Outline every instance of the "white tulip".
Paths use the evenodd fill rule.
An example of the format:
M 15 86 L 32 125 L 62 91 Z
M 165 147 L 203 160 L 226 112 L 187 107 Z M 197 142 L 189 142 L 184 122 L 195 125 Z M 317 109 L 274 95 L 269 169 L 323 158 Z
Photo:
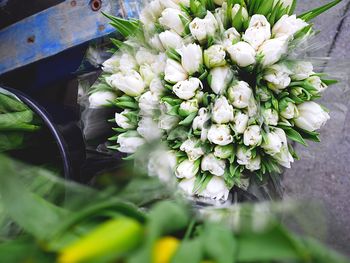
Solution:
M 252 153 L 250 149 L 249 148 L 242 145 L 239 145 L 237 149 L 237 154 L 236 152 L 237 159 L 237 163 L 244 166 L 249 164 L 252 158 Z
M 256 50 L 267 40 L 271 38 L 271 33 L 270 24 L 267 20 L 265 16 L 261 15 L 253 15 L 251 18 L 248 29 L 245 32 L 243 36 L 243 40 L 247 42 Z
M 285 65 L 281 64 L 275 64 L 267 69 L 263 78 L 268 82 L 268 86 L 269 88 L 277 93 L 279 93 L 284 89 L 290 85 L 291 81 L 290 75 L 291 73 Z
M 199 71 L 203 63 L 203 54 L 202 50 L 200 46 L 196 44 L 190 44 L 186 46 L 184 46 L 179 50 L 177 51 L 180 53 L 181 57 L 181 63 L 184 69 L 191 75 L 194 73 Z
M 124 129 L 131 129 L 135 128 L 135 125 L 132 123 L 130 121 L 125 115 L 128 113 L 130 113 L 130 110 L 126 109 L 120 113 L 115 113 L 115 118 L 116 124 L 120 127 Z
M 325 83 L 323 83 L 321 79 L 319 78 L 321 77 L 316 76 L 312 76 L 307 79 L 307 82 L 311 85 L 316 89 L 318 93 L 321 93 L 325 91 L 328 87 Z
M 192 98 L 196 95 L 196 91 L 201 88 L 202 88 L 202 84 L 200 80 L 197 78 L 191 78 L 188 80 L 181 81 L 174 85 L 173 87 L 173 91 L 177 97 L 184 100 L 188 100 Z
M 136 97 L 142 94 L 146 86 L 142 78 L 139 73 L 133 70 L 132 70 L 128 72 L 121 72 L 114 74 L 109 77 L 106 78 L 107 83 L 108 83 L 113 87 L 121 91 L 130 96 Z
M 180 181 L 178 185 L 180 189 L 188 195 L 192 196 L 193 194 L 195 182 L 196 178 L 195 177 L 188 179 L 184 179 Z
M 260 170 L 261 166 L 261 158 L 258 154 L 256 157 L 250 160 L 249 161 L 245 166 L 245 168 L 252 172 L 255 171 L 256 171 Z
M 165 51 L 165 49 L 160 39 L 159 34 L 157 34 L 153 35 L 150 39 L 149 37 L 149 42 L 151 47 L 158 51 L 163 52 Z
M 156 61 L 157 57 L 157 55 L 153 53 L 149 50 L 144 48 L 140 48 L 136 53 L 135 58 L 137 62 L 139 65 L 148 64 L 150 65 Z
M 211 126 L 208 132 L 208 140 L 212 143 L 218 145 L 224 146 L 229 144 L 233 142 L 233 136 L 231 135 L 231 131 L 229 126 L 227 125 L 223 125 L 215 124 Z
M 199 143 L 199 140 L 193 139 L 187 139 L 185 142 L 184 141 L 180 147 L 180 150 L 186 153 L 190 161 L 195 161 L 199 159 L 200 157 L 204 155 L 204 151 L 202 147 L 196 145 Z
M 166 8 L 162 13 L 160 18 L 158 20 L 160 24 L 164 26 L 165 28 L 174 30 L 177 34 L 182 35 L 184 31 L 184 25 L 180 17 L 185 18 L 183 19 L 188 19 L 186 14 L 183 12 L 177 9 L 171 8 Z
M 248 125 L 249 117 L 248 115 L 243 113 L 239 111 L 235 113 L 234 119 L 234 123 L 233 128 L 235 132 L 239 134 L 243 134 L 246 129 Z
M 207 11 L 207 15 L 202 19 L 201 19 L 197 17 L 189 24 L 190 31 L 193 37 L 199 41 L 202 44 L 206 41 L 208 37 L 213 36 L 214 36 L 215 32 L 218 27 L 218 24 L 213 14 L 209 11 Z
M 232 81 L 233 77 L 233 73 L 229 66 L 226 66 L 222 67 L 217 67 L 210 70 L 210 73 L 209 84 L 213 92 L 218 95 L 223 93 L 226 89 L 230 82 Z
M 141 20 L 144 24 L 145 25 L 151 21 L 152 23 L 156 21 L 161 14 L 164 8 L 162 6 L 160 1 L 158 0 L 152 0 L 154 1 L 150 1 L 147 6 L 142 9 L 140 16 Z
M 313 74 L 314 74 L 313 70 L 313 66 L 311 62 L 301 61 L 293 64 L 292 69 L 292 74 L 291 78 L 296 81 L 298 81 L 306 79 L 312 75 Z
M 278 128 L 274 128 L 268 133 L 267 134 L 265 139 L 261 146 L 268 155 L 274 156 L 282 151 L 283 147 L 287 147 L 287 140 L 285 132 L 282 129 Z
M 233 27 L 231 27 L 224 32 L 223 37 L 223 41 L 222 43 L 226 51 L 230 46 L 231 46 L 236 43 L 240 41 L 241 37 L 240 33 Z
M 272 30 L 273 35 L 275 38 L 284 37 L 291 38 L 295 33 L 309 25 L 302 19 L 296 17 L 296 15 L 289 16 L 287 15 L 283 15 L 276 23 L 273 27 Z
M 280 37 L 282 38 L 271 39 L 264 42 L 260 47 L 258 51 L 259 54 L 263 56 L 262 63 L 264 67 L 269 66 L 274 64 L 278 62 L 281 58 L 281 57 L 287 53 L 288 46 L 288 42 L 286 38 Z
M 257 146 L 261 144 L 262 140 L 261 128 L 257 125 L 251 125 L 253 126 L 248 126 L 243 135 L 243 141 L 246 146 Z
M 153 94 L 158 95 L 160 95 L 164 93 L 165 89 L 165 87 L 164 87 L 162 82 L 160 78 L 156 77 L 158 78 L 155 78 L 151 81 L 150 86 L 150 90 Z
M 118 150 L 121 152 L 130 154 L 135 153 L 137 149 L 145 143 L 145 140 L 142 138 L 138 136 L 132 136 L 127 133 L 123 133 L 118 136 L 117 142 L 119 145 L 119 146 Z
M 105 61 L 102 65 L 102 70 L 105 72 L 113 74 L 118 72 L 119 70 L 120 56 L 118 55 L 113 55 L 112 57 Z
M 291 119 L 298 117 L 299 114 L 298 109 L 295 104 L 291 102 L 287 102 L 286 108 L 284 108 L 281 112 L 280 110 L 280 115 L 284 118 L 288 120 Z
M 231 60 L 241 67 L 246 67 L 255 64 L 256 60 L 255 55 L 256 57 L 256 52 L 254 48 L 249 44 L 245 42 L 239 42 L 227 48 L 227 52 L 228 52 L 231 58 Z
M 157 75 L 163 74 L 165 69 L 167 59 L 167 55 L 165 53 L 161 53 L 157 55 L 156 59 L 151 65 L 151 67 L 154 73 Z
M 203 192 L 199 193 L 199 195 L 207 198 L 226 201 L 228 199 L 229 195 L 229 190 L 226 185 L 224 179 L 220 178 L 221 177 L 213 176 L 206 187 Z
M 286 168 L 291 168 L 291 163 L 295 162 L 291 154 L 288 149 L 288 147 L 283 147 L 280 153 L 276 154 L 273 158 L 282 166 Z
M 199 162 L 197 162 L 191 161 L 187 159 L 183 161 L 176 167 L 175 174 L 177 178 L 184 178 L 189 179 L 195 177 L 199 170 Z
M 228 97 L 233 106 L 239 109 L 242 109 L 248 107 L 249 103 L 249 101 L 253 95 L 253 91 L 252 90 L 249 86 L 249 84 L 243 81 L 239 81 L 233 86 L 228 89 Z
M 201 170 L 204 171 L 209 171 L 212 175 L 219 176 L 223 176 L 225 172 L 226 166 L 226 164 L 224 160 L 217 159 L 214 155 L 215 154 L 209 154 L 204 156 L 201 162 Z
M 263 108 L 265 109 L 262 109 L 262 115 L 264 119 L 264 123 L 267 125 L 277 126 L 279 120 L 279 116 L 277 111 L 276 110 L 271 108 L 267 109 Z
M 147 64 L 142 64 L 140 67 L 139 72 L 143 79 L 145 84 L 148 86 L 149 86 L 151 82 L 156 76 L 155 74 L 152 70 L 151 66 Z
M 187 117 L 189 115 L 198 111 L 198 101 L 195 99 L 190 99 L 192 100 L 183 101 L 180 105 L 180 107 L 178 111 L 179 115 L 183 117 Z
M 143 116 L 152 116 L 155 110 L 157 110 L 159 107 L 159 101 L 158 96 L 150 91 L 148 91 L 146 92 L 140 96 L 138 103 L 139 103 L 140 112 L 139 114 Z
M 159 34 L 159 37 L 162 44 L 165 49 L 171 49 L 169 48 L 177 49 L 181 48 L 183 45 L 183 39 L 176 33 L 168 30 Z
M 178 124 L 180 120 L 177 116 L 174 116 L 166 114 L 162 114 L 159 118 L 158 126 L 159 128 L 164 130 L 169 131 L 178 125 Z
M 176 9 L 180 10 L 181 9 L 179 5 L 175 2 L 177 1 L 169 0 L 159 0 L 161 5 L 163 8 L 164 9 L 169 8 Z
M 150 141 L 148 142 L 158 140 L 161 138 L 162 134 L 161 130 L 158 127 L 158 125 L 156 121 L 155 121 L 150 117 L 142 117 L 138 124 L 137 132 L 144 138 L 148 141 Z
M 234 153 L 234 149 L 233 145 L 228 145 L 224 146 L 217 145 L 214 149 L 214 156 L 221 159 L 227 159 L 231 157 Z
M 205 125 L 210 119 L 210 115 L 208 114 L 208 110 L 205 108 L 200 108 L 198 112 L 198 116 L 194 118 L 192 125 L 192 128 L 195 130 L 203 130 Z
M 170 182 L 173 177 L 173 173 L 175 170 L 177 162 L 176 154 L 172 151 L 156 150 L 151 153 L 147 164 L 148 175 L 153 176 L 157 176 L 161 181 L 166 182 Z
M 218 67 L 223 66 L 226 64 L 226 60 L 225 59 L 226 53 L 224 47 L 221 45 L 213 45 L 204 51 L 204 62 L 207 67 L 210 68 Z
M 101 107 L 109 105 L 111 103 L 108 101 L 113 101 L 117 97 L 113 92 L 109 91 L 100 91 L 92 93 L 89 97 L 89 108 L 101 108 Z
M 311 102 L 305 102 L 299 105 L 298 106 L 299 115 L 300 116 L 295 119 L 294 118 L 295 124 L 296 126 L 307 131 L 312 132 L 321 128 L 330 118 L 329 114 L 318 104 L 310 101 Z
M 164 75 L 165 73 L 164 79 L 169 82 L 172 83 L 176 83 L 187 79 L 188 75 L 184 68 L 183 68 L 181 64 L 176 61 L 171 59 L 167 59 L 166 64 L 165 70 Z
M 233 109 L 232 104 L 231 106 L 226 98 L 227 97 L 221 97 L 217 99 L 216 98 L 212 111 L 212 119 L 214 123 L 221 124 L 229 123 L 229 122 L 233 121 Z
M 247 113 L 249 117 L 256 117 L 256 116 L 258 113 L 258 104 L 255 98 L 253 97 L 255 96 L 251 96 L 248 104 L 248 108 Z
M 219 6 L 222 6 L 225 1 L 223 0 L 214 0 L 214 3 Z
M 120 58 L 119 65 L 119 69 L 123 72 L 128 72 L 137 68 L 137 62 L 133 56 L 127 53 L 123 53 Z

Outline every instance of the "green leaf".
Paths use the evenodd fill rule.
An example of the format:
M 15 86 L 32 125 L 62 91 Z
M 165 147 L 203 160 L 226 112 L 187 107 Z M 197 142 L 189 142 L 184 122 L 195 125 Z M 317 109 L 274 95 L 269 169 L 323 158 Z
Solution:
M 199 238 L 195 238 L 197 239 L 183 241 L 180 245 L 171 261 L 171 263 L 185 263 L 183 262 L 200 263 L 203 259 L 203 249 L 201 240 Z
M 14 112 L 24 111 L 28 110 L 28 108 L 24 103 L 9 95 L 2 94 L 0 90 L 0 113 L 3 112 L 3 113 Z
M 192 113 L 185 118 L 185 119 L 180 122 L 179 121 L 179 125 L 185 126 L 189 126 L 197 115 L 197 112 L 194 112 Z
M 330 9 L 340 3 L 343 0 L 335 0 L 331 2 L 320 7 L 316 8 L 312 10 L 302 14 L 297 17 L 300 18 L 305 21 L 308 21 L 316 17 Z
M 300 133 L 295 130 L 291 128 L 289 128 L 283 127 L 286 134 L 288 138 L 305 146 L 308 146 L 304 139 L 303 138 L 300 134 Z
M 141 27 L 139 21 L 135 20 L 126 20 L 119 17 L 113 16 L 102 12 L 103 15 L 112 21 L 112 22 L 109 23 L 118 30 L 118 32 L 122 34 L 124 38 L 137 34 L 137 31 L 141 31 Z

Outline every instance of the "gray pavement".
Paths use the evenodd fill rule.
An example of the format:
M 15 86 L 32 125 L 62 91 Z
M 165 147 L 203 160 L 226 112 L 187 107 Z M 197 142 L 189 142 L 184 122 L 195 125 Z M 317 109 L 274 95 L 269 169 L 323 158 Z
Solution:
M 328 89 L 321 101 L 330 111 L 331 119 L 321 131 L 321 143 L 309 143 L 309 149 L 298 145 L 296 149 L 301 157 L 300 161 L 295 162 L 292 168 L 284 173 L 285 195 L 304 200 L 303 202 L 315 201 L 323 204 L 324 208 L 323 212 L 327 223 L 327 229 L 317 229 L 317 221 L 324 220 L 318 215 L 314 216 L 315 227 L 313 231 L 318 238 L 325 230 L 326 234 L 323 238 L 328 244 L 339 251 L 350 256 L 350 129 L 350 76 L 350 0 L 344 0 L 338 7 L 314 20 L 317 29 L 323 30 L 317 38 L 326 45 L 321 50 L 310 54 L 315 56 L 328 55 L 332 58 L 326 63 L 325 71 L 341 79 L 341 83 Z M 328 2 L 323 0 L 299 0 L 298 13 Z

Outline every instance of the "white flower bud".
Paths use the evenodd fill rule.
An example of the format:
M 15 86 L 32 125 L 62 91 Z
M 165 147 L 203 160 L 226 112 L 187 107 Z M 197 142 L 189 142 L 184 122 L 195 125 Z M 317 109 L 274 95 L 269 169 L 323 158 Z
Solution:
M 239 81 L 233 86 L 228 89 L 228 97 L 233 106 L 239 109 L 242 109 L 248 107 L 249 103 L 249 101 L 251 98 L 253 94 L 252 90 L 249 86 L 249 84 L 243 81 Z
M 278 62 L 281 58 L 281 57 L 287 53 L 288 46 L 288 42 L 286 38 L 277 38 L 275 39 L 271 39 L 264 42 L 260 47 L 258 51 L 263 57 L 262 62 L 263 66 L 269 66 L 274 64 Z
M 180 150 L 186 152 L 187 155 L 190 161 L 195 161 L 199 159 L 200 157 L 204 155 L 204 150 L 201 148 L 203 147 L 197 146 L 199 140 L 193 139 L 189 139 L 182 143 L 181 147 L 180 145 Z
M 213 176 L 206 187 L 206 189 L 201 193 L 199 193 L 199 195 L 204 197 L 219 200 L 227 200 L 229 195 L 229 190 L 226 185 L 224 179 L 220 178 L 221 177 Z
M 128 72 L 137 68 L 137 62 L 133 56 L 127 53 L 123 53 L 120 58 L 119 65 L 119 69 L 123 72 Z
M 203 63 L 203 54 L 202 50 L 200 46 L 196 44 L 190 44 L 186 46 L 184 46 L 179 50 L 177 51 L 180 53 L 181 57 L 181 62 L 184 69 L 191 75 L 194 73 L 199 71 Z
M 159 107 L 159 101 L 158 96 L 150 91 L 148 91 L 143 94 L 140 97 L 138 102 L 139 102 L 140 113 L 139 114 L 143 116 L 152 116 L 154 112 L 155 109 L 156 111 Z
M 231 46 L 236 43 L 240 41 L 241 37 L 240 33 L 233 27 L 231 27 L 224 32 L 223 37 L 223 43 L 222 43 L 226 51 L 230 46 Z
M 271 38 L 271 33 L 270 24 L 267 20 L 265 16 L 261 15 L 253 15 L 251 18 L 248 29 L 246 31 L 243 36 L 243 40 L 247 42 L 256 50 L 267 40 Z
M 213 14 L 209 11 L 207 11 L 207 15 L 202 19 L 201 19 L 197 17 L 189 24 L 190 31 L 193 37 L 196 39 L 202 44 L 206 41 L 208 37 L 213 36 L 214 36 L 216 30 L 218 26 L 218 24 Z
M 281 152 L 283 147 L 287 147 L 287 140 L 285 132 L 282 129 L 278 128 L 274 128 L 268 133 L 267 134 L 265 139 L 261 146 L 268 155 L 274 156 L 277 154 Z
M 158 127 L 158 125 L 156 121 L 155 121 L 150 117 L 142 117 L 138 124 L 137 132 L 144 138 L 148 141 L 150 141 L 148 142 L 158 140 L 161 138 L 162 134 L 161 130 Z
M 277 126 L 279 120 L 279 116 L 277 111 L 271 108 L 267 109 L 262 109 L 262 115 L 264 119 L 264 123 L 267 125 Z
M 249 44 L 245 42 L 239 42 L 227 48 L 227 52 L 228 52 L 231 58 L 231 60 L 241 67 L 246 67 L 255 64 L 256 60 L 255 55 L 256 57 L 256 52 L 254 48 Z
M 309 25 L 307 23 L 301 19 L 296 17 L 296 15 L 289 16 L 287 15 L 283 15 L 272 28 L 272 31 L 274 38 L 284 37 L 291 38 L 295 33 Z
M 146 85 L 149 86 L 151 82 L 155 77 L 155 73 L 152 70 L 151 66 L 147 64 L 142 64 L 140 67 L 139 71 Z
M 192 125 L 192 128 L 195 130 L 203 130 L 204 128 L 205 123 L 210 119 L 210 115 L 208 114 L 208 110 L 205 108 L 200 108 L 198 112 L 198 116 L 194 118 Z
M 178 117 L 166 114 L 162 114 L 159 118 L 158 126 L 159 128 L 164 130 L 169 131 L 178 125 L 179 121 L 180 121 Z
M 250 149 L 249 151 L 249 148 L 242 145 L 239 145 L 237 149 L 237 154 L 236 152 L 237 159 L 237 163 L 241 165 L 248 165 L 252 158 L 252 153 Z
M 184 31 L 184 25 L 180 17 L 182 17 L 186 19 L 188 19 L 186 14 L 181 11 L 177 9 L 171 8 L 166 8 L 162 13 L 160 18 L 159 19 L 159 23 L 165 27 L 169 29 L 170 29 L 174 30 L 177 34 L 182 35 Z
M 268 86 L 269 88 L 277 93 L 279 93 L 284 89 L 290 85 L 291 81 L 290 75 L 291 73 L 285 65 L 281 64 L 275 64 L 267 69 L 263 78 L 268 82 Z
M 292 119 L 298 117 L 299 114 L 298 109 L 295 104 L 291 102 L 287 102 L 287 104 L 285 108 L 281 111 L 280 110 L 280 115 L 284 118 L 290 120 L 288 119 Z
M 124 115 L 130 112 L 130 110 L 126 109 L 120 113 L 115 113 L 115 118 L 116 124 L 120 127 L 124 129 L 131 129 L 135 128 L 135 125 L 132 123 L 130 123 L 130 120 Z
M 151 67 L 154 73 L 158 75 L 161 74 L 163 74 L 165 69 L 167 58 L 166 54 L 165 53 L 161 53 L 157 55 L 156 59 L 151 65 Z
M 185 117 L 189 115 L 198 111 L 198 101 L 195 99 L 190 99 L 192 100 L 183 101 L 180 105 L 179 111 L 178 111 L 180 116 Z
M 257 115 L 258 111 L 258 105 L 256 100 L 253 95 L 252 97 L 251 95 L 248 106 L 248 110 L 247 112 L 249 117 L 255 117 Z
M 233 121 L 233 109 L 232 104 L 231 106 L 226 98 L 227 97 L 219 97 L 215 102 L 212 111 L 212 119 L 214 123 L 221 124 L 229 123 L 229 122 Z
M 159 34 L 159 37 L 162 44 L 165 49 L 171 49 L 169 48 L 177 49 L 181 48 L 183 45 L 183 39 L 176 33 L 168 30 Z
M 102 107 L 110 104 L 109 101 L 112 101 L 117 97 L 113 92 L 109 91 L 99 91 L 92 93 L 89 97 L 89 108 L 100 108 Z
M 232 81 L 233 77 L 233 73 L 229 66 L 225 66 L 223 67 L 219 67 L 211 69 L 210 74 L 209 80 L 209 84 L 213 92 L 218 95 L 223 93 L 226 89 L 230 82 Z
M 292 70 L 292 74 L 293 74 L 291 77 L 293 80 L 298 81 L 306 79 L 312 75 L 313 74 L 314 74 L 313 70 L 313 66 L 311 62 L 301 61 L 293 64 Z
M 158 78 L 155 78 L 151 81 L 150 86 L 150 90 L 153 94 L 158 95 L 162 95 L 165 90 L 165 89 L 162 82 L 160 78 L 156 77 Z
M 181 162 L 176 169 L 175 173 L 178 179 L 179 178 L 184 178 L 189 179 L 195 177 L 199 170 L 199 162 L 196 162 L 188 160 L 185 160 Z
M 117 143 L 120 145 L 118 149 L 121 152 L 130 154 L 135 153 L 137 149 L 145 143 L 145 141 L 143 138 L 136 136 L 130 136 L 126 133 L 125 133 L 118 135 Z
M 144 48 L 140 48 L 136 53 L 135 58 L 137 62 L 139 65 L 148 64 L 150 65 L 156 61 L 157 57 L 157 55 L 153 53 L 149 50 Z
M 196 91 L 200 88 L 202 87 L 202 85 L 201 81 L 197 78 L 191 78 L 188 80 L 181 81 L 174 85 L 173 87 L 173 91 L 176 95 L 178 97 L 181 99 L 186 100 L 188 100 L 192 98 L 196 95 Z
M 249 117 L 248 115 L 243 113 L 239 111 L 235 113 L 234 120 L 234 124 L 233 128 L 235 132 L 239 134 L 243 134 L 246 129 L 248 125 Z
M 194 186 L 196 178 L 195 177 L 188 179 L 184 179 L 180 181 L 178 185 L 181 190 L 188 195 L 192 196 L 193 194 Z
M 228 145 L 224 146 L 216 145 L 214 149 L 214 153 L 215 157 L 222 159 L 227 159 L 231 157 L 234 153 L 234 149 L 233 145 Z
M 310 101 L 311 102 L 305 102 L 299 105 L 298 106 L 299 115 L 300 116 L 295 119 L 294 118 L 295 124 L 296 126 L 307 131 L 312 132 L 321 128 L 330 118 L 329 114 L 318 104 Z
M 217 5 L 222 6 L 225 1 L 223 0 L 214 0 L 214 3 Z
M 325 91 L 328 87 L 325 83 L 323 83 L 321 79 L 319 78 L 321 77 L 316 76 L 312 76 L 307 79 L 307 82 L 311 85 L 316 89 L 318 93 L 321 93 Z
M 226 53 L 224 47 L 221 45 L 212 45 L 212 46 L 205 50 L 204 53 L 204 62 L 207 67 L 210 68 L 218 67 L 223 66 L 226 64 L 226 60 L 225 59 Z
M 120 56 L 118 55 L 113 55 L 112 57 L 105 61 L 102 65 L 102 70 L 105 72 L 113 74 L 118 72 L 119 70 L 119 66 Z
M 158 51 L 163 52 L 165 51 L 165 49 L 159 37 L 159 34 L 156 34 L 152 36 L 149 40 L 150 46 L 154 48 L 154 49 Z
M 164 75 L 165 73 L 164 79 L 169 82 L 172 83 L 176 83 L 187 79 L 188 75 L 184 68 L 183 68 L 181 64 L 176 61 L 171 59 L 167 59 L 166 64 L 165 70 Z
M 231 135 L 231 131 L 229 126 L 227 125 L 222 125 L 216 124 L 211 126 L 208 132 L 208 140 L 212 143 L 218 145 L 224 146 L 229 144 L 233 142 L 233 136 Z
M 260 145 L 262 141 L 261 128 L 257 125 L 253 125 L 248 127 L 247 128 L 243 135 L 243 140 L 245 145 L 248 146 L 256 146 Z
M 261 166 L 261 158 L 259 155 L 249 161 L 246 165 L 245 168 L 252 172 L 255 171 L 256 171 L 260 170 Z
M 175 170 L 177 162 L 177 160 L 175 152 L 173 151 L 156 150 L 151 152 L 147 165 L 148 175 L 153 176 L 157 176 L 161 181 L 166 182 L 171 182 L 171 179 L 173 179 L 173 173 Z
M 163 8 L 164 9 L 169 8 L 176 9 L 180 10 L 181 9 L 177 2 L 172 0 L 159 0 L 160 3 Z
M 209 171 L 212 175 L 219 176 L 223 176 L 225 172 L 226 166 L 226 164 L 224 160 L 217 159 L 214 155 L 215 154 L 209 154 L 204 156 L 201 162 L 201 170 L 204 171 Z
M 131 70 L 131 71 L 123 73 L 124 72 L 120 72 L 116 74 L 111 75 L 111 76 L 106 78 L 107 83 L 108 83 L 113 87 L 121 91 L 130 96 L 136 97 L 137 96 L 141 95 L 145 88 L 145 84 L 142 78 L 139 73 L 133 70 Z

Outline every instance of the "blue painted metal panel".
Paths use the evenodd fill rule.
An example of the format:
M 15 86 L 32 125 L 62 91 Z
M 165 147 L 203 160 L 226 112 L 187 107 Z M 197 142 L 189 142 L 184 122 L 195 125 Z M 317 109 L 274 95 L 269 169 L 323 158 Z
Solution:
M 4 73 L 44 58 L 49 57 L 69 48 L 79 45 L 88 41 L 109 34 L 115 30 L 108 24 L 108 20 L 101 13 L 101 11 L 115 15 L 126 17 L 138 17 L 139 0 L 124 1 L 103 0 L 101 8 L 97 11 L 93 11 L 90 5 L 90 0 L 70 0 L 57 5 L 25 19 L 0 31 L 0 74 Z

